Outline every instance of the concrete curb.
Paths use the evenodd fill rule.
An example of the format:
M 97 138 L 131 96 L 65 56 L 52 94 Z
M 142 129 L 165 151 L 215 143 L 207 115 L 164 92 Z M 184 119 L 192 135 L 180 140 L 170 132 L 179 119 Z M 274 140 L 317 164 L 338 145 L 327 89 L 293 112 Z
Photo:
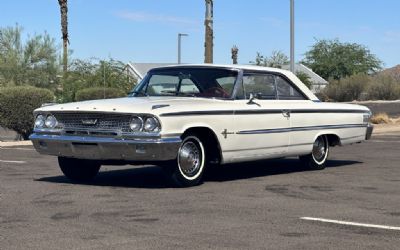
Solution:
M 25 140 L 27 141 L 14 141 L 4 142 L 0 142 L 0 147 L 5 147 L 22 146 L 31 146 L 32 144 L 33 143 L 29 140 Z

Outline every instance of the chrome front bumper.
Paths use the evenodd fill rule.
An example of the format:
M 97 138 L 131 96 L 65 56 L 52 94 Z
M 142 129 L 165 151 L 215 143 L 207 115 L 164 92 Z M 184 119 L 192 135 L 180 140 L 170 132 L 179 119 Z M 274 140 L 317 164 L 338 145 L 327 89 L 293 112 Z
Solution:
M 76 158 L 80 159 L 103 160 L 147 161 L 161 161 L 172 160 L 176 158 L 181 141 L 180 137 L 166 138 L 132 139 L 120 139 L 99 137 L 81 136 L 49 135 L 33 133 L 30 137 L 36 150 L 42 154 Z

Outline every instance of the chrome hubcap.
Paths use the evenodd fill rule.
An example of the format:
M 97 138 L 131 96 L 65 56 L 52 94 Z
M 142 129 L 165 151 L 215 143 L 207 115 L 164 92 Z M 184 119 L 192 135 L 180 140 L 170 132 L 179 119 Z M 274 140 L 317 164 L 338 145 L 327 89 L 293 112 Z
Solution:
M 196 144 L 190 141 L 188 141 L 183 144 L 180 149 L 179 154 L 179 167 L 186 176 L 191 177 L 195 175 L 196 175 L 200 168 L 201 164 L 201 154 L 200 150 Z
M 323 137 L 318 137 L 316 141 L 314 142 L 313 147 L 312 153 L 314 157 L 317 161 L 322 161 L 325 157 L 327 149 L 326 141 L 325 141 Z

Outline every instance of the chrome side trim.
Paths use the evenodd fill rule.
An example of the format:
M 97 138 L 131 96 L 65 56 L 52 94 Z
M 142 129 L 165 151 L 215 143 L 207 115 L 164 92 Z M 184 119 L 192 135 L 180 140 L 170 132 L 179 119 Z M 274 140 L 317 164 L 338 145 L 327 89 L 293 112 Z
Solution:
M 340 125 L 327 125 L 317 126 L 297 127 L 281 128 L 273 129 L 269 129 L 249 130 L 236 132 L 236 134 L 255 134 L 274 133 L 281 133 L 297 131 L 308 131 L 313 130 L 332 129 L 353 128 L 366 127 L 366 125 L 364 124 L 342 124 Z
M 161 117 L 182 116 L 188 116 L 211 115 L 242 115 L 265 114 L 274 114 L 281 113 L 283 109 L 247 109 L 243 110 L 214 110 L 206 111 L 208 110 L 196 111 L 188 111 L 178 112 L 164 113 L 160 115 Z M 291 109 L 290 112 L 295 114 L 310 113 L 369 113 L 369 111 L 353 109 Z

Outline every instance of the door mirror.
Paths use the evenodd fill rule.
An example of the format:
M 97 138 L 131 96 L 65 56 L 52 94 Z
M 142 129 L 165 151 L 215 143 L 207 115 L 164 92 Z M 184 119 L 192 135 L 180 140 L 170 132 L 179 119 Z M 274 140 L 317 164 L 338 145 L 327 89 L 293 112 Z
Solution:
M 249 102 L 248 100 L 247 104 L 254 104 L 258 106 L 260 106 L 259 104 L 254 101 L 254 100 L 258 99 L 259 94 L 258 96 L 258 94 L 250 93 L 249 94 Z

